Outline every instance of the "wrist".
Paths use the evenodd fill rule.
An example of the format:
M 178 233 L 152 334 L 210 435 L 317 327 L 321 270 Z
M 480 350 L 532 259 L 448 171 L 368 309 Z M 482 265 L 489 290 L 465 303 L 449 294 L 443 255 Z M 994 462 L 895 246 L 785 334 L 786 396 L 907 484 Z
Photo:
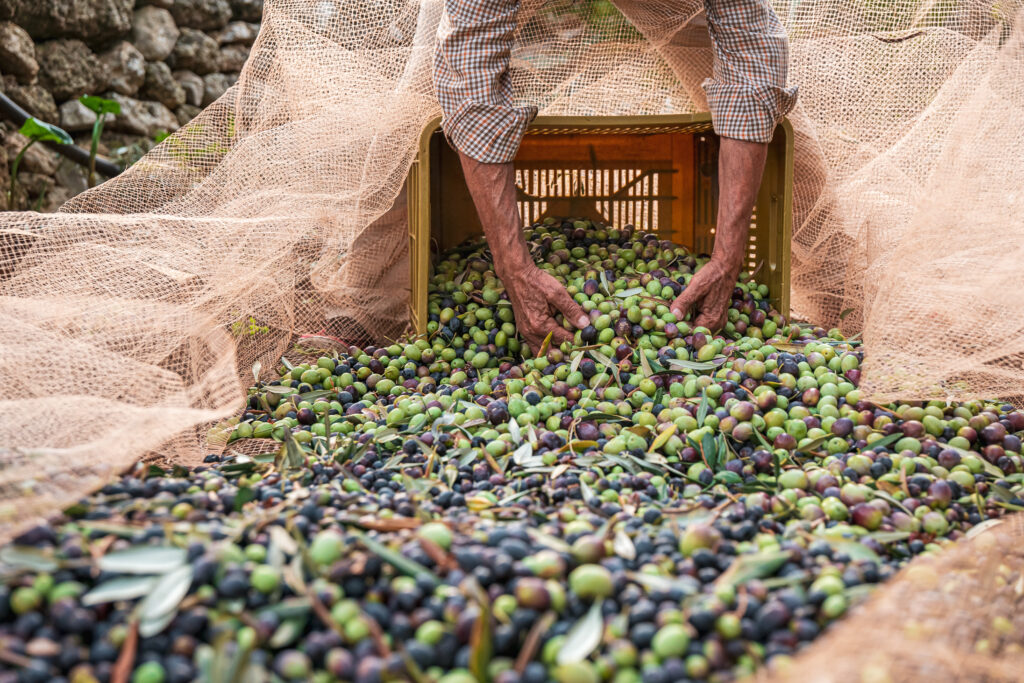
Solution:
M 717 250 L 711 255 L 711 262 L 716 264 L 720 268 L 736 277 L 742 269 L 743 261 L 743 253 L 735 254 L 727 252 L 721 253 Z
M 532 271 L 536 266 L 528 256 L 525 258 L 519 255 L 507 255 L 499 256 L 494 253 L 495 274 L 504 282 L 508 282 L 520 279 Z

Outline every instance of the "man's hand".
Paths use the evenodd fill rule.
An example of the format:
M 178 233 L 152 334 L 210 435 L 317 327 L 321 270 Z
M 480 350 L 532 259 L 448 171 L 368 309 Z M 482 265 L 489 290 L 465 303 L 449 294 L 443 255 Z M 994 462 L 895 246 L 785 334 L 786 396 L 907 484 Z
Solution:
M 742 267 L 750 226 L 750 218 L 760 184 L 767 155 L 768 144 L 742 141 L 723 137 L 720 141 L 719 160 L 719 182 L 720 192 L 714 250 L 711 258 L 692 278 L 687 288 L 669 308 L 680 321 L 689 313 L 695 313 L 695 326 L 703 326 L 716 333 L 726 324 L 731 295 Z
M 557 311 L 578 328 L 582 328 L 589 324 L 590 320 L 583 310 L 570 296 L 564 286 L 553 277 L 531 263 L 506 273 L 502 280 L 513 306 L 517 329 L 535 352 L 539 349 L 548 333 L 553 332 L 552 340 L 554 344 L 572 340 L 572 334 L 556 322 L 554 315 Z
M 694 326 L 705 327 L 713 332 L 719 331 L 726 323 L 732 293 L 735 287 L 740 267 L 726 263 L 724 259 L 712 258 L 695 274 L 686 288 L 671 304 L 670 309 L 679 320 L 683 320 L 685 316 L 691 313 L 695 313 Z
M 466 180 L 494 259 L 495 272 L 502 281 L 513 305 L 517 329 L 536 353 L 548 333 L 553 331 L 553 342 L 572 341 L 572 335 L 555 321 L 554 314 L 560 311 L 570 323 L 581 328 L 589 324 L 589 318 L 558 281 L 535 265 L 525 242 L 516 196 L 515 171 L 512 163 L 481 163 L 459 151 L 459 156 Z

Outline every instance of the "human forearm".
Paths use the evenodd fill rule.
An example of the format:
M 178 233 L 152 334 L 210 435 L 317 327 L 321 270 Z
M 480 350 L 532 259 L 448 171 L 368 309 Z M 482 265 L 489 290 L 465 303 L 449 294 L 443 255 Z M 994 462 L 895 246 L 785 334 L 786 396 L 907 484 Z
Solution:
M 680 319 L 694 311 L 695 324 L 716 331 L 726 324 L 730 298 L 741 270 L 748 241 L 752 211 L 758 192 L 767 155 L 767 144 L 722 138 L 719 153 L 719 200 L 715 243 L 711 260 L 694 275 L 687 287 L 671 306 L 673 313 Z
M 768 145 L 722 137 L 719 154 L 719 200 L 715 242 L 712 258 L 725 266 L 728 271 L 738 274 L 741 268 L 749 237 L 750 221 L 766 162 Z
M 463 155 L 462 164 L 494 261 L 496 274 L 503 280 L 509 280 L 522 273 L 535 267 L 523 236 L 520 216 L 516 199 L 516 187 L 514 183 L 514 171 L 511 164 L 495 164 L 481 163 Z

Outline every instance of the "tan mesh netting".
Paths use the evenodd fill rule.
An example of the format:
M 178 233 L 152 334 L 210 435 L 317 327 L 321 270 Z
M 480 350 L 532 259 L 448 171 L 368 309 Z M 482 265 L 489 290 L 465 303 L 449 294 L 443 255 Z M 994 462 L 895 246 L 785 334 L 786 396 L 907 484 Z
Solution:
M 987 522 L 985 527 L 977 527 L 971 537 L 934 556 L 920 556 L 836 627 L 811 645 L 794 662 L 779 666 L 774 675 L 762 674 L 761 679 L 776 681 L 811 681 L 823 683 L 893 683 L 902 681 L 963 682 L 986 681 L 1004 683 L 1020 682 L 1024 668 L 1024 540 L 1024 516 L 1019 513 L 1011 517 Z
M 255 361 L 270 370 L 294 333 L 316 331 L 326 315 L 341 315 L 375 337 L 394 337 L 402 331 L 409 291 L 403 185 L 423 126 L 439 114 L 430 69 L 442 4 L 437 0 L 268 0 L 259 37 L 238 82 L 222 98 L 121 176 L 71 201 L 59 215 L 7 214 L 0 221 L 0 372 L 5 388 L 0 410 L 0 533 L 73 500 L 145 452 L 193 462 L 205 451 L 208 426 L 237 412 Z M 775 4 L 791 35 L 791 81 L 801 86 L 800 105 L 791 117 L 797 130 L 793 298 L 797 312 L 817 322 L 863 329 L 868 352 L 865 389 L 873 396 L 1008 396 L 1023 393 L 1024 317 L 1013 313 L 1024 289 L 1024 163 L 1024 68 L 1017 0 L 779 2 Z M 521 11 L 514 80 L 518 96 L 549 114 L 647 114 L 689 112 L 705 106 L 699 84 L 711 69 L 699 1 L 619 2 L 635 29 L 605 3 L 529 0 Z

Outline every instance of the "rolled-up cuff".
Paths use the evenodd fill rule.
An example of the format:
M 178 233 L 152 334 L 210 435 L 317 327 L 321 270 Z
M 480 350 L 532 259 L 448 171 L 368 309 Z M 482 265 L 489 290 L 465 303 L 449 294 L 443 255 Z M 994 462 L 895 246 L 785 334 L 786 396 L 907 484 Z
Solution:
M 798 87 L 783 88 L 778 86 L 720 83 L 708 78 L 702 85 L 706 94 L 715 132 L 723 137 L 758 143 L 769 143 L 772 139 L 775 128 L 779 121 L 794 108 L 798 94 Z
M 443 129 L 452 146 L 460 152 L 481 163 L 506 163 L 514 159 L 527 126 L 537 115 L 537 107 L 515 107 L 503 104 L 488 104 L 470 101 L 465 101 L 448 117 L 442 122 Z

